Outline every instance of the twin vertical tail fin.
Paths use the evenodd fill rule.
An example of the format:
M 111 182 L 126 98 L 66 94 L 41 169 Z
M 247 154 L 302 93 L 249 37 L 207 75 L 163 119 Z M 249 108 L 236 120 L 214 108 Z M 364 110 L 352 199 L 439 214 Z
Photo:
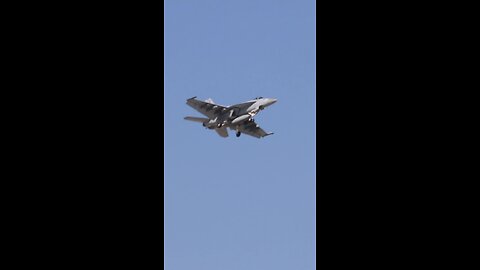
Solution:
M 224 126 L 220 128 L 216 128 L 215 130 L 219 136 L 224 137 L 224 138 L 228 137 L 228 131 L 226 127 Z

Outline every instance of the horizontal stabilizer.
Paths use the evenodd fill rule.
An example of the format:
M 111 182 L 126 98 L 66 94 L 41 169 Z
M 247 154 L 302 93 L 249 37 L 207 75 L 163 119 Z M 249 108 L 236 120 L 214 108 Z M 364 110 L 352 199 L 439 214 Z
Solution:
M 192 121 L 196 122 L 203 123 L 207 121 L 209 121 L 209 119 L 208 118 L 196 117 L 188 116 L 183 118 L 186 120 Z

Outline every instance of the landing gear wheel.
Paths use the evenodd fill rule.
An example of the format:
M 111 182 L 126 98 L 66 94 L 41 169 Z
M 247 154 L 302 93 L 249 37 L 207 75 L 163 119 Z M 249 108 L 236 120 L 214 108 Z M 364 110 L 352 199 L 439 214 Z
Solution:
M 237 132 L 236 135 L 236 137 L 240 137 L 241 133 L 242 132 Z

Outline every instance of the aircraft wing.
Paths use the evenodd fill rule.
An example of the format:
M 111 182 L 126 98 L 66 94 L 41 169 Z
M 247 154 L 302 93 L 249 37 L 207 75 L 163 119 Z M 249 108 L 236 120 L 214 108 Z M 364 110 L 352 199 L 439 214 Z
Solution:
M 267 133 L 254 122 L 245 122 L 239 126 L 239 130 L 240 132 L 257 138 L 261 138 L 270 135 L 274 134 L 272 133 Z
M 211 119 L 212 119 L 219 115 L 223 112 L 227 111 L 227 107 L 221 105 L 215 104 L 210 100 L 207 102 L 202 101 L 198 100 L 194 97 L 187 100 L 187 104 L 199 112 Z

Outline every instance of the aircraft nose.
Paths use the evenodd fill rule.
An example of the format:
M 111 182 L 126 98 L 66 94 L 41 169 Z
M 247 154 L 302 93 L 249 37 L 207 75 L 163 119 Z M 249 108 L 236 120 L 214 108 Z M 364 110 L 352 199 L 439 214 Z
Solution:
M 277 103 L 277 99 L 269 99 L 269 105 L 271 105 L 275 103 L 276 101 Z

